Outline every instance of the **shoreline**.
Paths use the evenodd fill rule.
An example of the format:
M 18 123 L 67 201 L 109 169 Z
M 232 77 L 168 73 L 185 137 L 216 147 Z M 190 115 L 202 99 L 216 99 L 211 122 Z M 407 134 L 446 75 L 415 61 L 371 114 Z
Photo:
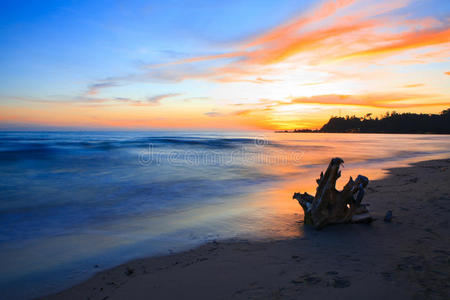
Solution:
M 363 202 L 371 204 L 370 211 L 377 220 L 370 225 L 358 224 L 332 225 L 320 231 L 309 228 L 302 228 L 303 236 L 290 239 L 262 241 L 215 241 L 190 250 L 169 255 L 137 259 L 98 273 L 89 279 L 70 288 L 41 299 L 176 299 L 297 299 L 301 297 L 344 299 L 360 297 L 367 299 L 378 299 L 382 297 L 406 299 L 446 299 L 449 293 L 450 269 L 448 262 L 450 243 L 448 232 L 450 209 L 450 159 L 417 162 L 408 167 L 390 169 L 387 178 L 370 182 Z M 388 223 L 382 220 L 387 210 L 393 210 L 393 221 Z

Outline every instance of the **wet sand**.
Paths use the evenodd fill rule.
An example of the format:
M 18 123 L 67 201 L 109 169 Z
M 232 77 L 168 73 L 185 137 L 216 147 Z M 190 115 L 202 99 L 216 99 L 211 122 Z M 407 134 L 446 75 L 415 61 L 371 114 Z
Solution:
M 371 204 L 370 212 L 378 219 L 371 224 L 350 224 L 329 226 L 319 232 L 309 227 L 304 229 L 304 236 L 286 240 L 254 242 L 250 241 L 219 241 L 210 243 L 189 251 L 166 256 L 138 259 L 97 274 L 87 281 L 43 299 L 294 299 L 448 299 L 450 288 L 450 159 L 417 163 L 410 167 L 391 169 L 387 178 L 369 183 L 364 201 Z M 393 210 L 392 222 L 384 222 L 383 217 L 388 210 Z

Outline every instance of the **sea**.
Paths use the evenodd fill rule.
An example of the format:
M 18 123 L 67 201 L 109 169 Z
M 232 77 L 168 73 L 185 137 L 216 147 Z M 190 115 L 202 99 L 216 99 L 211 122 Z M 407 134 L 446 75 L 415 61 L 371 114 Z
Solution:
M 103 131 L 53 132 L 0 132 L 0 294 L 2 299 L 28 299 L 47 295 L 81 282 L 96 273 L 133 259 L 182 251 L 213 240 L 261 240 L 294 238 L 303 236 L 302 209 L 292 197 L 294 192 L 315 192 L 315 180 L 333 157 L 340 157 L 345 161 L 338 187 L 342 187 L 350 176 L 365 175 L 371 180 L 381 179 L 388 174 L 387 168 L 399 167 L 420 161 L 450 157 L 450 135 L 438 135 L 295 133 L 250 132 L 168 131 Z

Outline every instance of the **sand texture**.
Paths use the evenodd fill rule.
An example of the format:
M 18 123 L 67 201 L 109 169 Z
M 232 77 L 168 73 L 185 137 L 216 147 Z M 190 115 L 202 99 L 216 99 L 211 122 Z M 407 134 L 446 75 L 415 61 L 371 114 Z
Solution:
M 371 203 L 370 212 L 378 219 L 371 224 L 349 224 L 329 226 L 319 232 L 310 227 L 302 230 L 303 236 L 294 239 L 257 242 L 247 241 L 221 241 L 210 243 L 189 251 L 166 256 L 135 260 L 97 274 L 87 281 L 44 299 L 356 299 L 449 299 L 450 281 L 450 159 L 419 163 L 407 168 L 391 169 L 387 178 L 369 183 L 364 203 Z M 385 222 L 383 218 L 388 210 L 393 210 L 392 222 Z M 298 213 L 303 210 L 298 205 Z

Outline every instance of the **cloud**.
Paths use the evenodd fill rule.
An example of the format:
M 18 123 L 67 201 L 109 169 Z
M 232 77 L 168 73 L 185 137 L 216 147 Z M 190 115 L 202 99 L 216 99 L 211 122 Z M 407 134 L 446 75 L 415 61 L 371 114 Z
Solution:
M 441 61 L 448 56 L 448 48 L 437 51 L 433 47 L 444 47 L 450 40 L 450 29 L 448 29 L 448 21 L 440 21 L 431 17 L 415 18 L 410 15 L 402 15 L 395 10 L 407 7 L 410 1 L 406 0 L 380 1 L 328 0 L 315 5 L 299 15 L 279 25 L 240 41 L 227 44 L 226 48 L 209 54 L 195 55 L 190 57 L 178 59 L 183 53 L 169 51 L 167 55 L 172 61 L 162 63 L 140 64 L 141 73 L 107 78 L 100 82 L 89 86 L 87 95 L 96 95 L 100 89 L 116 86 L 118 82 L 125 84 L 129 82 L 164 82 L 175 83 L 187 80 L 208 80 L 221 83 L 244 82 L 259 84 L 273 83 L 277 80 L 265 75 L 274 73 L 273 66 L 282 63 L 291 62 L 298 66 L 312 66 L 349 60 L 378 63 L 377 59 L 404 53 L 411 50 L 424 50 L 409 59 L 396 60 L 392 64 L 408 64 L 425 63 L 431 61 Z M 387 14 L 396 13 L 395 18 Z
M 313 11 L 306 14 L 300 16 L 284 24 L 278 26 L 252 39 L 245 44 L 246 47 L 251 47 L 264 44 L 271 43 L 275 41 L 278 41 L 287 37 L 294 37 L 299 30 L 307 25 L 317 21 L 322 20 L 332 15 L 341 9 L 346 7 L 354 3 L 354 0 L 341 0 L 339 1 L 327 1 L 323 3 L 316 8 L 313 8 Z
M 218 117 L 222 116 L 222 114 L 218 112 L 213 111 L 204 113 L 206 115 L 210 117 Z
M 108 101 L 112 100 L 111 99 L 101 98 L 95 98 L 83 96 L 71 97 L 60 97 L 57 99 L 51 100 L 53 99 L 47 99 L 32 97 L 18 97 L 14 96 L 12 97 L 2 97 L 3 99 L 8 100 L 16 100 L 34 103 L 47 104 L 59 105 L 63 104 L 64 105 L 68 105 L 82 103 L 102 103 Z
M 286 48 L 300 47 L 298 43 L 295 45 L 282 45 L 288 41 L 296 40 L 297 42 L 302 35 L 295 34 L 304 26 L 325 19 L 342 9 L 354 3 L 354 0 L 329 0 L 320 5 L 312 11 L 257 36 L 244 41 L 237 45 L 238 49 L 226 52 L 207 55 L 195 56 L 160 64 L 150 64 L 144 65 L 144 68 L 155 69 L 162 69 L 176 65 L 182 65 L 214 60 L 231 59 L 235 59 L 233 63 L 273 63 L 276 61 L 288 56 L 288 53 L 293 51 Z M 305 46 L 309 43 L 313 43 L 325 37 L 321 36 L 311 37 L 301 37 Z M 206 71 L 206 74 L 196 74 L 205 77 L 210 77 L 214 79 L 216 72 L 212 73 Z M 337 30 L 324 30 L 330 35 L 339 33 Z M 318 35 L 313 30 L 310 35 Z M 224 71 L 222 68 L 218 71 Z M 221 81 L 227 81 L 222 79 Z
M 108 81 L 104 82 L 96 83 L 88 85 L 88 89 L 85 94 L 88 95 L 93 96 L 98 94 L 101 89 L 109 88 L 111 87 L 115 87 L 119 85 L 115 82 L 111 81 Z
M 9 97 L 4 99 L 6 99 L 23 101 L 35 103 L 55 105 L 78 105 L 89 106 L 93 105 L 100 106 L 108 106 L 116 104 L 126 104 L 136 106 L 146 106 L 158 104 L 161 100 L 182 95 L 182 93 L 169 93 L 167 94 L 155 95 L 144 100 L 128 98 L 129 97 L 121 97 L 101 98 L 87 97 L 85 96 L 69 97 L 63 100 L 56 100 L 36 98 L 24 97 Z
M 301 86 L 310 86 L 321 85 L 327 83 L 324 81 L 320 81 L 318 82 L 312 82 L 302 83 L 298 84 Z
M 115 97 L 111 99 L 107 99 L 107 101 L 111 101 L 120 103 L 127 104 L 135 106 L 144 106 L 149 104 L 143 102 L 142 100 L 138 100 L 125 97 Z
M 250 114 L 255 111 L 260 111 L 260 109 L 254 110 L 256 109 L 246 109 L 242 110 L 239 110 L 234 112 L 233 115 L 238 116 L 246 116 Z
M 435 29 L 418 31 L 402 33 L 389 37 L 387 42 L 385 45 L 372 47 L 371 48 L 341 56 L 340 59 L 360 58 L 361 57 L 385 55 L 406 50 L 441 44 L 449 43 L 450 39 L 450 28 L 441 28 Z
M 240 82 L 263 83 L 260 79 L 268 69 L 263 67 L 285 62 L 295 58 L 298 65 L 315 65 L 328 62 L 347 60 L 375 59 L 380 56 L 391 56 L 410 50 L 420 49 L 428 47 L 424 53 L 420 53 L 414 59 L 402 61 L 405 63 L 412 63 L 423 62 L 447 56 L 446 50 L 435 51 L 430 47 L 437 46 L 443 46 L 450 41 L 450 30 L 447 22 L 442 22 L 430 17 L 418 18 L 400 15 L 395 18 L 387 17 L 388 14 L 400 8 L 406 7 L 410 1 L 401 0 L 389 1 L 359 1 L 347 0 L 333 1 L 329 0 L 310 9 L 296 18 L 238 43 L 233 45 L 233 49 L 216 54 L 196 56 L 161 64 L 146 65 L 151 71 L 147 75 L 164 78 L 164 72 L 169 71 L 177 75 L 177 80 L 194 79 L 206 79 L 219 82 Z M 193 73 L 184 66 L 188 65 L 192 68 L 197 63 L 207 61 L 221 61 L 222 65 L 218 66 L 216 62 L 199 72 Z
M 154 95 L 156 96 L 147 97 L 146 101 L 152 104 L 158 104 L 164 99 L 171 98 L 182 95 L 181 93 L 167 93 L 169 94 Z
M 208 101 L 212 99 L 209 97 L 203 97 L 199 96 L 201 97 L 190 97 L 183 99 L 184 102 L 199 101 Z
M 121 97 L 115 97 L 114 100 L 122 102 L 130 102 L 135 100 L 129 99 L 131 98 Z
M 440 95 L 426 94 L 413 94 L 391 93 L 374 93 L 372 94 L 350 95 L 333 94 L 308 97 L 301 97 L 293 99 L 289 102 L 277 102 L 276 105 L 281 106 L 296 104 L 317 104 L 340 105 L 363 106 L 379 108 L 411 108 L 418 107 L 441 106 L 446 106 L 450 105 L 450 101 L 445 99 L 438 101 L 437 100 L 441 99 Z
M 159 64 L 150 64 L 143 66 L 146 68 L 158 68 L 175 65 L 192 63 L 206 61 L 220 59 L 229 58 L 233 58 L 246 55 L 246 52 L 232 52 L 228 53 L 225 53 L 208 55 L 192 57 L 190 58 L 186 58 L 170 62 Z
M 151 64 L 144 66 L 148 68 L 159 68 L 173 65 L 186 64 L 220 59 L 239 58 L 245 61 L 262 53 L 261 51 L 252 49 L 256 46 L 275 43 L 276 43 L 282 40 L 292 39 L 298 30 L 307 25 L 324 19 L 336 13 L 341 9 L 353 4 L 356 0 L 329 0 L 320 5 L 311 12 L 300 16 L 286 23 L 269 30 L 268 32 L 263 33 L 244 42 L 238 47 L 243 50 L 232 51 L 216 54 L 197 56 L 182 59 L 160 64 Z
M 271 100 L 265 99 L 265 101 L 248 105 L 242 109 L 234 111 L 230 115 L 243 122 L 253 123 L 262 128 L 278 129 L 276 128 L 309 127 L 319 126 L 324 123 L 326 116 L 329 116 L 329 112 L 342 108 L 350 112 L 358 111 L 362 113 L 366 113 L 372 109 L 379 111 L 394 109 L 404 111 L 416 108 L 420 109 L 425 108 L 428 110 L 432 107 L 439 108 L 450 106 L 450 102 L 448 98 L 442 95 L 426 94 L 402 93 L 369 93 L 365 94 L 348 95 L 342 94 L 327 94 L 308 97 L 300 97 L 283 100 Z
M 410 84 L 402 86 L 405 88 L 410 88 L 421 87 L 425 85 L 421 83 L 417 83 L 415 84 Z
M 299 104 L 311 105 L 338 106 L 352 106 L 354 107 L 390 109 L 405 109 L 423 107 L 441 106 L 442 107 L 450 106 L 450 102 L 447 98 L 440 95 L 428 94 L 394 93 L 369 93 L 367 94 L 352 95 L 338 94 L 329 94 L 306 97 L 301 97 L 293 98 L 287 101 L 275 100 L 269 101 L 269 100 L 251 105 L 251 107 L 233 112 L 232 115 L 237 116 L 248 116 L 263 112 L 275 113 L 285 112 L 289 114 L 295 113 L 296 109 Z M 284 107 L 293 107 L 293 110 L 287 109 L 280 109 Z
M 138 66 L 141 72 L 129 74 L 121 76 L 112 76 L 102 79 L 102 81 L 111 81 L 116 83 L 120 83 L 120 85 L 137 82 L 148 83 L 175 83 L 190 79 L 202 79 L 214 74 L 212 69 L 201 66 L 186 64 L 177 65 L 167 64 L 167 66 L 154 68 L 144 63 L 140 63 Z

